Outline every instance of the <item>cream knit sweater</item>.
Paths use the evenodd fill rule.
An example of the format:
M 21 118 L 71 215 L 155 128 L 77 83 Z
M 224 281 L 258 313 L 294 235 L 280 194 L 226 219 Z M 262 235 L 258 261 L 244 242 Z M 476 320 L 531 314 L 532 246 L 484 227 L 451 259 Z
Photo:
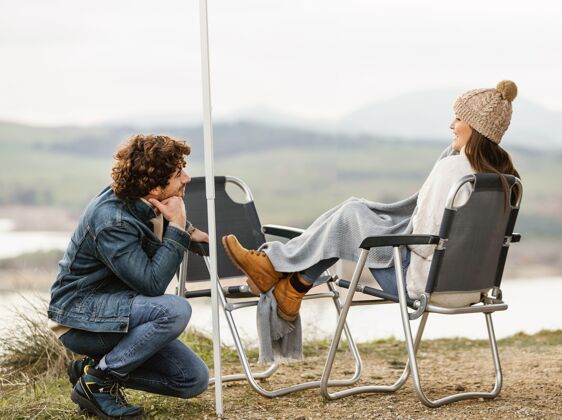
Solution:
M 412 234 L 427 234 L 438 235 L 449 190 L 461 177 L 475 173 L 463 151 L 459 154 L 447 157 L 441 160 L 436 164 L 420 190 L 417 203 L 417 207 L 412 219 L 413 229 Z M 410 297 L 417 298 L 425 291 L 428 276 L 435 247 L 434 245 L 416 245 L 411 247 L 411 258 L 406 278 L 407 284 L 407 290 Z M 462 306 L 478 302 L 480 297 L 480 292 L 470 292 L 460 293 L 433 293 L 431 302 L 437 304 L 445 306 Z M 466 203 L 470 195 L 470 185 L 466 184 L 456 197 L 454 205 L 458 206 Z

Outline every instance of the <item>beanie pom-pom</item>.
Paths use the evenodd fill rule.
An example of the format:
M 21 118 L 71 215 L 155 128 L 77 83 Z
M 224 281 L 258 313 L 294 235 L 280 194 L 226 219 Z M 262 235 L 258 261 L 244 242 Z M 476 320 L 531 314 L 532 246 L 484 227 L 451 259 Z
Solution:
M 511 102 L 516 98 L 518 92 L 516 84 L 512 81 L 508 80 L 502 80 L 504 81 L 500 81 L 495 88 L 499 91 L 503 98 Z

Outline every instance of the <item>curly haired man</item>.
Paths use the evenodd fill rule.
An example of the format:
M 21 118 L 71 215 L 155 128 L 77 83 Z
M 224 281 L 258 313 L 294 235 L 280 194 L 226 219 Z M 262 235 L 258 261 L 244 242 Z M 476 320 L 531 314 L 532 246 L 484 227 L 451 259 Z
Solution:
M 89 357 L 72 362 L 68 368 L 69 377 L 74 386 L 71 398 L 81 409 L 102 418 L 136 419 L 144 416 L 143 407 L 128 405 L 122 391 L 123 387 L 183 398 L 194 397 L 207 389 L 208 369 L 204 362 L 177 338 L 187 327 L 192 309 L 184 298 L 164 293 L 177 270 L 190 241 L 208 241 L 207 234 L 193 227 L 187 220 L 183 198 L 185 185 L 191 180 L 185 170 L 185 157 L 192 150 L 185 143 L 166 136 L 136 135 L 128 140 L 116 153 L 112 173 L 113 183 L 90 202 L 82 215 L 59 267 L 58 275 L 52 287 L 48 313 L 49 325 L 67 349 Z

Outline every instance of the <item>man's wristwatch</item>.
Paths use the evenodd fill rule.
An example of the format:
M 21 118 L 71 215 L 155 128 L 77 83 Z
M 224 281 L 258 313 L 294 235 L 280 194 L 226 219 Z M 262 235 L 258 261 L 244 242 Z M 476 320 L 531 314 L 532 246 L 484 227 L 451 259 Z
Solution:
M 197 228 L 192 225 L 191 222 L 188 221 L 185 230 L 186 228 L 186 232 L 191 236 L 192 234 Z

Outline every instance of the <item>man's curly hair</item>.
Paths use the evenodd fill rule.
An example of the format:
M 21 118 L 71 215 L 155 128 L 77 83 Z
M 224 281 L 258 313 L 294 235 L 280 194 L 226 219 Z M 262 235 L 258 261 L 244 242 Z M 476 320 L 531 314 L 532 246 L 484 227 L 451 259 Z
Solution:
M 116 195 L 122 199 L 132 200 L 145 196 L 153 189 L 157 187 L 166 187 L 171 176 L 186 166 L 185 156 L 190 154 L 191 149 L 186 143 L 167 136 L 149 135 L 138 134 L 128 139 L 118 150 L 114 157 L 115 163 L 112 169 L 112 187 Z

